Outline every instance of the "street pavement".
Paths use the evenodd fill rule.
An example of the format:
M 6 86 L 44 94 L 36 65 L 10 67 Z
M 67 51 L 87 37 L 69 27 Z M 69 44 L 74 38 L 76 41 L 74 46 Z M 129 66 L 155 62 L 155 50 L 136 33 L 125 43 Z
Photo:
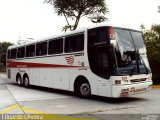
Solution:
M 59 114 L 66 114 L 64 115 L 83 117 L 100 119 L 107 120 L 113 119 L 111 120 L 128 119 L 132 120 L 142 119 L 142 115 L 147 114 L 159 114 L 160 112 L 160 89 L 156 88 L 153 89 L 149 92 L 142 94 L 135 95 L 131 97 L 116 99 L 107 98 L 105 97 L 93 96 L 92 95 L 90 99 L 84 99 L 76 97 L 72 92 L 63 91 L 41 87 L 33 86 L 31 88 L 27 89 L 23 87 L 19 87 L 14 83 L 8 81 L 5 74 L 0 74 L 0 113 L 3 114 L 25 114 L 31 113 Z M 130 117 L 133 116 L 135 117 Z

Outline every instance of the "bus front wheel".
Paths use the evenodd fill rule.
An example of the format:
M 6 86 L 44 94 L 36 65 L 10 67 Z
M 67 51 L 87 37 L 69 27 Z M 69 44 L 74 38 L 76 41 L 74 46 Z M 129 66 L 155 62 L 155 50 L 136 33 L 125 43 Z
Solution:
M 29 86 L 29 80 L 28 76 L 24 76 L 24 80 L 23 78 L 24 83 L 24 87 L 29 88 L 30 84 Z
M 90 85 L 87 81 L 81 81 L 83 82 L 79 82 L 79 84 L 77 86 L 76 92 L 78 95 L 79 96 L 84 98 L 88 98 L 91 94 L 91 90 Z

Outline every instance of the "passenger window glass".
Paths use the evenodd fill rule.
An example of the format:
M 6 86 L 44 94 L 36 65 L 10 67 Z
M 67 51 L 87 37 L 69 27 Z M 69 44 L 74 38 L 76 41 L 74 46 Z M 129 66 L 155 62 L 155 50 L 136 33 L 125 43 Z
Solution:
M 49 54 L 58 54 L 63 53 L 63 38 L 59 39 L 49 41 L 48 55 Z
M 16 58 L 17 50 L 18 49 L 12 49 L 11 52 L 11 59 L 15 59 Z
M 35 56 L 35 45 L 29 45 L 31 46 L 26 46 L 26 57 L 31 57 Z
M 84 34 L 78 34 L 80 35 L 76 35 L 68 37 L 65 38 L 65 51 L 66 53 L 70 52 L 74 52 L 83 51 L 84 47 Z
M 25 47 L 21 47 L 23 48 L 18 48 L 17 58 L 24 58 L 25 52 Z
M 109 64 L 109 50 L 107 46 L 109 45 L 109 40 L 106 34 L 106 29 L 102 28 L 98 28 L 100 29 L 93 29 L 88 31 L 88 58 L 90 67 L 92 71 L 92 72 L 101 77 L 107 79 L 109 79 L 110 75 Z
M 42 42 L 44 43 L 38 43 L 36 46 L 36 56 L 40 56 L 47 55 L 47 42 Z

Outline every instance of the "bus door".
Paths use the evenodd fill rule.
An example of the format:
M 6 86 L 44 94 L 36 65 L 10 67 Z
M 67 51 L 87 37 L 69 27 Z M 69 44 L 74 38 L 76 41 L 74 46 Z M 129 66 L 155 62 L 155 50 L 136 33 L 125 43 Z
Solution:
M 108 50 L 109 51 L 106 45 L 102 45 L 100 46 L 96 46 L 96 55 L 95 55 L 97 63 L 96 61 L 96 63 L 97 75 L 99 76 L 98 79 L 98 93 L 99 95 L 104 96 L 111 94 L 111 83 L 109 71 L 110 71 L 109 68 L 109 54 Z

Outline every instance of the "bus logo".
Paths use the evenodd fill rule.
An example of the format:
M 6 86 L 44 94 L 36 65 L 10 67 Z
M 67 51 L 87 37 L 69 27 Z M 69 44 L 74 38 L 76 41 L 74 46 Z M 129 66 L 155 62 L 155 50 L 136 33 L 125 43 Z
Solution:
M 74 62 L 74 57 L 72 56 L 69 56 L 65 57 L 67 64 L 68 64 L 72 65 Z

